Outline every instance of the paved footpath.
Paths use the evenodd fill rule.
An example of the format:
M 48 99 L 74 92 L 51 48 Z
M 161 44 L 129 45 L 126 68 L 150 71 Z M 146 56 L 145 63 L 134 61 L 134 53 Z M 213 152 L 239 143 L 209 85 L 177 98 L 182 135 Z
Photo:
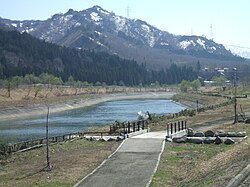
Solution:
M 157 166 L 159 158 L 163 148 L 165 141 L 164 141 L 166 133 L 165 131 L 163 132 L 151 132 L 135 136 L 131 138 L 126 139 L 121 145 L 116 152 L 91 174 L 86 177 L 74 186 L 76 187 L 139 187 L 144 187 L 148 185 Z

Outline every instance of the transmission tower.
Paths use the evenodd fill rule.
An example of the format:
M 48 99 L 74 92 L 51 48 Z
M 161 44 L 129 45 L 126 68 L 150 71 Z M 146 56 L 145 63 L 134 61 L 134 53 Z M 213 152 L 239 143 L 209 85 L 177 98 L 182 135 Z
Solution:
M 130 18 L 130 8 L 131 7 L 127 6 L 127 18 Z
M 213 37 L 213 28 L 211 23 L 210 26 L 210 40 L 211 40 L 215 39 Z

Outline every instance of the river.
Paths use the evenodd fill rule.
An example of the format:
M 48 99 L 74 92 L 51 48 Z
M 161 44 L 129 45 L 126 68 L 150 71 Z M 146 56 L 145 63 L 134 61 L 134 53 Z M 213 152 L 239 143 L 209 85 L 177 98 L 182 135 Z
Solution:
M 88 128 L 102 126 L 106 124 L 110 124 L 117 120 L 122 122 L 127 120 L 132 121 L 137 119 L 137 114 L 140 110 L 144 112 L 148 111 L 153 114 L 160 115 L 178 112 L 186 108 L 182 106 L 177 104 L 171 100 L 165 99 L 132 99 L 128 100 L 122 100 L 110 101 L 87 107 L 70 110 L 50 115 L 49 120 L 49 136 L 53 136 L 76 132 L 87 129 Z M 0 121 L 0 140 L 7 142 L 25 141 L 26 140 L 41 138 L 45 137 L 45 132 L 46 116 L 42 117 L 28 118 L 16 120 Z

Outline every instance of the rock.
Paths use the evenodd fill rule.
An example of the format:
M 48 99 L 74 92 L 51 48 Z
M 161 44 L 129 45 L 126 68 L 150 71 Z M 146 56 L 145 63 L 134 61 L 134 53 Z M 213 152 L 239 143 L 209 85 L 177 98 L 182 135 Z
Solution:
M 204 137 L 204 133 L 202 132 L 195 132 L 193 136 L 196 137 Z
M 106 140 L 109 141 L 115 141 L 116 139 L 112 137 L 110 137 Z
M 116 139 L 116 141 L 120 141 L 124 139 L 122 136 L 118 136 Z
M 217 130 L 215 133 L 216 138 L 217 136 L 222 137 L 226 137 L 226 134 L 224 130 Z
M 247 124 L 250 124 L 250 118 L 249 118 L 245 120 L 246 125 Z
M 237 133 L 235 132 L 227 132 L 227 136 L 230 137 L 237 137 Z
M 215 139 L 210 137 L 208 137 L 203 140 L 204 144 L 211 144 L 215 142 Z
M 234 144 L 235 142 L 233 139 L 229 138 L 227 138 L 224 142 L 224 144 L 231 145 L 229 144 Z
M 205 137 L 214 137 L 214 132 L 210 130 L 208 130 L 204 133 Z
M 172 139 L 173 142 L 178 143 L 186 143 L 187 141 L 187 139 L 184 135 L 183 137 L 175 138 Z
M 201 144 L 203 143 L 203 138 L 199 137 L 194 137 L 196 138 L 191 138 L 188 140 L 190 143 Z
M 189 137 L 193 137 L 194 133 L 192 128 L 188 128 L 187 131 L 187 136 Z
M 237 132 L 236 135 L 236 137 L 245 137 L 246 136 L 246 132 Z
M 218 135 L 215 139 L 214 143 L 218 145 L 222 143 L 223 143 L 223 141 Z

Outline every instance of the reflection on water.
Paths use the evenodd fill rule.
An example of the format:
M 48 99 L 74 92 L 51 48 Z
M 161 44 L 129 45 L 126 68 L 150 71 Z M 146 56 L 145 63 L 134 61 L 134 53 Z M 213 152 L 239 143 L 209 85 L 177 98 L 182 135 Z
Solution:
M 75 132 L 86 129 L 91 127 L 95 127 L 113 123 L 115 120 L 122 121 L 132 121 L 137 119 L 137 112 L 140 111 L 154 113 L 158 115 L 169 113 L 175 113 L 185 108 L 169 100 L 159 99 L 147 99 L 141 100 L 135 99 L 137 100 L 128 100 L 112 101 L 103 103 L 95 106 L 89 107 L 63 112 L 56 114 L 50 115 L 49 122 L 49 135 L 52 136 L 65 134 Z M 15 121 L 0 122 L 0 139 L 8 142 L 13 141 L 20 141 L 24 140 L 41 138 L 45 136 L 46 113 L 44 118 L 27 119 Z

